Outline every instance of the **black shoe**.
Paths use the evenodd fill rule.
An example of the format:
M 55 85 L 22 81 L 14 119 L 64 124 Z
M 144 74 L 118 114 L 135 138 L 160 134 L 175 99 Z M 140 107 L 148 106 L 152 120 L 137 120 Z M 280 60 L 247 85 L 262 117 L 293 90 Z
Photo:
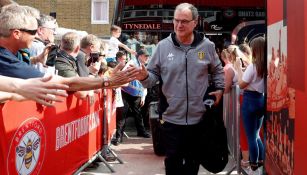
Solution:
M 93 162 L 85 168 L 89 169 L 95 169 L 99 167 L 99 163 L 95 161 Z
M 148 132 L 144 131 L 146 132 L 138 133 L 137 134 L 138 137 L 151 138 L 151 136 Z
M 119 139 L 112 139 L 111 142 L 111 144 L 115 145 L 113 146 L 118 146 L 120 144 Z
M 107 154 L 103 155 L 103 158 L 108 162 L 112 162 L 116 160 L 116 156 L 115 158 L 111 153 L 106 153 Z
M 112 144 L 116 146 L 118 146 L 121 142 L 122 144 L 122 138 L 120 137 L 118 138 L 112 138 L 111 143 Z

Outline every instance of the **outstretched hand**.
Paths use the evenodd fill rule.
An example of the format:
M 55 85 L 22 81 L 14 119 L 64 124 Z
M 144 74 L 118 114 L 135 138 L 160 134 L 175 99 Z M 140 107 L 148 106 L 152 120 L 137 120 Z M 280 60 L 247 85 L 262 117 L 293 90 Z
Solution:
M 55 83 L 48 82 L 52 79 L 52 76 L 45 76 L 47 77 L 39 78 L 35 78 L 19 81 L 16 85 L 16 89 L 15 93 L 19 94 L 28 99 L 33 100 L 43 105 L 49 106 L 53 106 L 53 101 L 58 102 L 62 102 L 62 100 L 57 98 L 56 96 L 61 96 L 66 97 L 68 96 L 66 92 L 67 91 L 57 91 L 60 90 L 67 90 L 69 87 L 66 85 Z
M 124 65 L 125 64 L 121 63 L 117 65 L 110 74 L 109 81 L 110 79 L 110 87 L 117 87 L 123 84 L 125 84 L 136 79 L 136 77 L 139 71 L 136 67 L 130 65 L 124 70 L 123 71 Z
M 138 69 L 138 73 L 136 77 L 136 79 L 141 81 L 146 79 L 149 75 L 149 74 L 144 64 L 141 64 L 141 68 Z

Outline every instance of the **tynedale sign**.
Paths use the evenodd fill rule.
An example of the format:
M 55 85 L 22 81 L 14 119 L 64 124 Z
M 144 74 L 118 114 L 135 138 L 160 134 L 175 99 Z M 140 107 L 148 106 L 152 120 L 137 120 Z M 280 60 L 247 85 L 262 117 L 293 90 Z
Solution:
M 126 30 L 160 30 L 161 28 L 161 23 L 155 23 L 149 24 L 145 23 L 139 24 L 132 23 L 130 24 L 123 24 L 123 29 Z

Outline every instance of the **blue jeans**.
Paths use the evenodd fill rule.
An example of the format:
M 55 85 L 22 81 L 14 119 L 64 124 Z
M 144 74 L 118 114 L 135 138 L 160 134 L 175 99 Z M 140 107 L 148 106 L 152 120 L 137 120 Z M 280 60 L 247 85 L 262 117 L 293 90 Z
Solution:
M 264 146 L 262 141 L 259 135 L 260 129 L 261 128 L 264 116 L 265 107 L 264 106 L 264 95 L 260 93 L 253 91 L 247 91 L 245 90 L 243 94 L 242 112 L 243 118 L 244 129 L 245 129 L 248 141 L 249 151 L 250 160 L 251 164 L 256 164 L 259 160 L 262 161 L 264 160 Z

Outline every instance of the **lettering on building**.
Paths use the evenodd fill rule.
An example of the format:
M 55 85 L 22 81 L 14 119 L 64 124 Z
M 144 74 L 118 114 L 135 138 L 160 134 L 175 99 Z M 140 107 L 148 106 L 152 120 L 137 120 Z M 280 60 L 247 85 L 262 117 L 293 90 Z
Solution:
M 265 12 L 263 11 L 258 11 L 247 10 L 243 11 L 238 11 L 238 16 L 241 17 L 265 17 Z
M 126 30 L 160 30 L 161 28 L 161 24 L 123 24 L 123 28 Z

